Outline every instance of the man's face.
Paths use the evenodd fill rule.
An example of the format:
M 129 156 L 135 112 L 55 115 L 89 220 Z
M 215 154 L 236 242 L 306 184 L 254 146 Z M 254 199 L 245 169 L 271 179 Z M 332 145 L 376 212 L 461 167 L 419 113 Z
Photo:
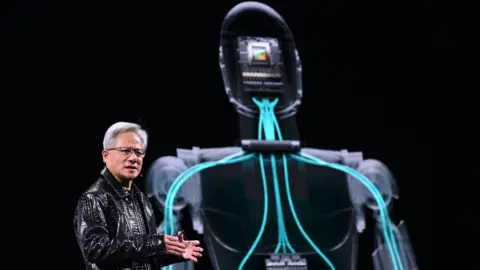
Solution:
M 114 176 L 121 181 L 132 180 L 138 176 L 141 170 L 143 163 L 144 151 L 144 147 L 138 135 L 132 132 L 119 133 L 116 138 L 114 147 L 106 149 L 102 152 L 103 159 L 107 167 Z

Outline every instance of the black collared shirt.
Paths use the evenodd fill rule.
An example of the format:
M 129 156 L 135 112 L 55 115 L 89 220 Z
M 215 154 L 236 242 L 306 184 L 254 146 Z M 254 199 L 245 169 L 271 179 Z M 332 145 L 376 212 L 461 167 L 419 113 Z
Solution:
M 146 223 L 141 204 L 141 195 L 137 192 L 137 189 L 133 189 L 129 190 L 123 186 L 123 189 L 126 195 L 125 199 L 126 203 L 126 210 L 131 218 L 129 220 L 129 225 L 134 235 L 142 235 L 146 234 L 147 230 L 145 223 Z

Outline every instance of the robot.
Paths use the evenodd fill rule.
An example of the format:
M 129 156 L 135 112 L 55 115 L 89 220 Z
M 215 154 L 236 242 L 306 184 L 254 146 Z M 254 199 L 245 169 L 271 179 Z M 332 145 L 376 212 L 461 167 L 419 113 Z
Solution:
M 362 152 L 334 151 L 303 147 L 294 119 L 302 97 L 302 67 L 292 33 L 282 17 L 269 6 L 256 2 L 243 2 L 231 9 L 225 17 L 221 32 L 219 62 L 227 95 L 239 115 L 241 145 L 233 147 L 177 149 L 177 155 L 160 157 L 152 164 L 147 174 L 147 193 L 165 218 L 158 228 L 159 232 L 171 234 L 181 230 L 180 221 L 186 208 L 194 231 L 202 235 L 214 270 L 255 269 L 326 269 L 349 270 L 356 269 L 360 235 L 366 227 L 365 214 L 371 213 L 375 222 L 375 246 L 372 257 L 375 270 L 409 270 L 418 269 L 404 223 L 393 224 L 389 216 L 393 200 L 398 198 L 397 186 L 388 168 L 380 160 L 364 159 Z M 169 269 L 195 269 L 189 262 L 167 267 Z

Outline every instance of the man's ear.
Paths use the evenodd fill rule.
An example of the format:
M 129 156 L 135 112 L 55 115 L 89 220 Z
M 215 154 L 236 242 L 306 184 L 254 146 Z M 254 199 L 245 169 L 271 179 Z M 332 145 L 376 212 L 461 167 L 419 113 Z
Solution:
M 106 163 L 106 160 L 109 154 L 109 152 L 104 150 L 102 152 L 102 158 L 104 163 Z

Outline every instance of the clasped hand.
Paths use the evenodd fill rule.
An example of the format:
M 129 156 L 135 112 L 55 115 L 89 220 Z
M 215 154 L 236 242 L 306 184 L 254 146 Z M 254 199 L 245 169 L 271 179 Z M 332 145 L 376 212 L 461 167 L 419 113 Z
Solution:
M 197 262 L 198 260 L 197 258 L 202 256 L 203 249 L 197 245 L 201 243 L 196 240 L 190 241 L 184 240 L 183 233 L 179 233 L 177 236 L 173 236 L 167 235 L 164 236 L 164 240 L 167 253 L 179 256 L 192 261 Z

